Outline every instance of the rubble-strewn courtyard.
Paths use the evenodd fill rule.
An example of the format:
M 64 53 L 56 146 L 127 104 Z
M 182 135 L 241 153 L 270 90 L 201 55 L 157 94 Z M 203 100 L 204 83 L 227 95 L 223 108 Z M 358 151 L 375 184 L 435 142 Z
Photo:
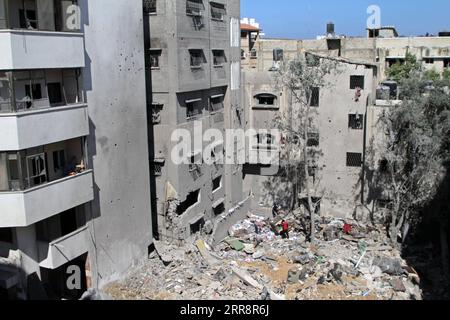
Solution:
M 200 238 L 181 247 L 160 242 L 156 242 L 154 251 L 145 265 L 134 271 L 124 281 L 112 284 L 104 291 L 114 299 L 135 299 L 146 300 L 165 299 L 176 300 L 180 299 L 199 300 L 207 299 L 222 300 L 421 300 L 420 278 L 416 271 L 401 258 L 398 250 L 390 246 L 384 231 L 371 226 L 365 226 L 355 221 L 323 218 L 317 225 L 317 238 L 313 246 L 306 240 L 304 228 L 293 215 L 286 218 L 290 225 L 290 239 L 282 239 L 274 229 L 281 218 L 271 220 L 249 214 L 247 219 L 233 226 L 229 231 L 230 237 L 213 248 Z

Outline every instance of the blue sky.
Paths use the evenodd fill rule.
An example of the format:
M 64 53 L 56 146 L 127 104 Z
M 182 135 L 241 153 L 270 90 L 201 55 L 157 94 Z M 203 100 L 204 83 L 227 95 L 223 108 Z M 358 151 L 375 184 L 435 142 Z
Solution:
M 289 38 L 314 38 L 325 33 L 327 22 L 332 21 L 336 24 L 336 33 L 351 36 L 360 36 L 365 35 L 366 22 L 368 17 L 366 12 L 369 5 L 375 4 L 381 8 L 381 25 L 395 25 L 400 35 L 423 35 L 428 32 L 434 34 L 440 31 L 450 30 L 450 0 L 444 0 L 241 0 L 241 16 L 256 18 L 264 30 L 266 37 Z

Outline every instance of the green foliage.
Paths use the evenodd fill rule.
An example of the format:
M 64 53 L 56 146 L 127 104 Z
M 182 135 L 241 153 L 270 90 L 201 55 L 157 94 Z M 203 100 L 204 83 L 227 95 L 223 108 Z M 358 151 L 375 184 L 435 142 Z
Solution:
M 413 54 L 407 53 L 405 59 L 404 63 L 397 62 L 391 67 L 387 71 L 388 77 L 398 82 L 402 81 L 401 80 L 410 78 L 414 73 L 418 72 L 421 68 L 420 64 L 417 59 Z
M 424 77 L 426 80 L 437 81 L 441 79 L 441 75 L 434 69 L 432 69 L 424 72 Z
M 450 80 L 450 69 L 446 69 L 444 70 L 442 75 L 443 79 Z

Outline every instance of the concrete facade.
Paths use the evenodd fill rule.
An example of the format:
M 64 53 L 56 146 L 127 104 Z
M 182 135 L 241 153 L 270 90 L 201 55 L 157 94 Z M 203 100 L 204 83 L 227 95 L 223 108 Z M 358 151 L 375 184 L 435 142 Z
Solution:
M 242 193 L 242 167 L 225 165 L 219 161 L 213 165 L 206 165 L 203 160 L 203 149 L 212 142 L 217 160 L 224 153 L 225 139 L 210 141 L 203 141 L 203 135 L 209 129 L 217 129 L 225 138 L 225 129 L 242 127 L 239 116 L 243 109 L 240 104 L 240 58 L 239 25 L 240 2 L 220 0 L 212 1 L 156 1 L 156 8 L 148 8 L 146 35 L 147 65 L 147 89 L 149 109 L 152 113 L 149 119 L 149 129 L 152 176 L 152 185 L 156 188 L 153 198 L 154 231 L 160 239 L 164 239 L 178 243 L 185 240 L 198 231 L 203 231 L 214 238 L 215 230 L 219 230 L 232 222 L 228 215 L 237 216 L 246 210 L 236 209 L 244 199 Z M 193 155 L 185 155 L 189 161 L 182 165 L 177 165 L 172 161 L 171 154 L 178 141 L 171 141 L 171 134 L 177 130 L 186 130 L 193 140 L 199 141 L 192 149 Z

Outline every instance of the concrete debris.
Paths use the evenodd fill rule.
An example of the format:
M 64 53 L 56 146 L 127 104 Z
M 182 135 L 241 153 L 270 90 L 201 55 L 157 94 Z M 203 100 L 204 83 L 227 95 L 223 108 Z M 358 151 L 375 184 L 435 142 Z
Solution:
M 409 268 L 396 249 L 388 245 L 388 241 L 381 228 L 367 227 L 357 222 L 323 218 L 317 224 L 317 239 L 313 245 L 305 241 L 306 236 L 301 223 L 296 221 L 295 214 L 284 217 L 291 227 L 289 239 L 282 239 L 278 233 L 279 229 L 276 221 L 249 214 L 247 218 L 229 229 L 230 237 L 215 246 L 209 246 L 202 238 L 179 247 L 167 243 L 155 242 L 157 255 L 147 261 L 144 266 L 135 270 L 124 280 L 109 287 L 106 292 L 116 299 L 138 299 L 142 300 L 177 299 L 202 300 L 206 299 L 235 300 L 396 300 L 421 300 L 420 277 L 414 269 Z M 351 224 L 351 228 L 343 228 Z
M 97 300 L 98 301 L 107 301 L 112 300 L 112 297 L 111 297 L 103 292 L 99 291 L 95 289 L 88 289 L 82 296 L 80 299 L 81 300 L 85 300 L 89 301 L 89 300 L 93 301 Z

